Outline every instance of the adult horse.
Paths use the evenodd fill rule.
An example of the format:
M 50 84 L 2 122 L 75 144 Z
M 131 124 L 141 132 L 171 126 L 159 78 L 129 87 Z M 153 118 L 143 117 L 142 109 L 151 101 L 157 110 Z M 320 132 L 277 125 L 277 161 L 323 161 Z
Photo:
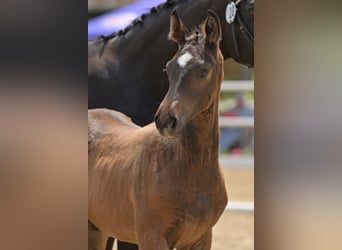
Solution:
M 254 66 L 254 0 L 237 0 L 236 5 L 237 10 L 235 18 L 230 25 L 227 21 L 226 9 L 228 5 L 233 6 L 232 0 L 168 0 L 167 2 L 151 9 L 149 13 L 145 14 L 134 20 L 132 24 L 125 29 L 107 36 L 101 36 L 94 40 L 88 42 L 88 91 L 89 95 L 88 108 L 99 108 L 103 107 L 118 110 L 131 117 L 133 121 L 139 125 L 145 125 L 153 120 L 153 116 L 168 88 L 167 76 L 163 70 L 164 65 L 177 52 L 177 46 L 166 39 L 169 26 L 170 13 L 176 9 L 186 26 L 192 28 L 205 20 L 207 10 L 213 10 L 219 17 L 222 30 L 222 40 L 220 48 L 225 59 L 232 58 L 237 62 L 251 67 Z
M 89 174 L 89 182 L 88 209 L 89 219 L 105 233 L 126 241 L 138 243 L 140 250 L 168 250 L 176 248 L 183 250 L 207 250 L 211 249 L 212 229 L 223 212 L 227 202 L 227 196 L 223 179 L 219 166 L 219 147 L 218 106 L 220 94 L 220 86 L 223 79 L 223 58 L 219 48 L 221 31 L 218 17 L 210 10 L 205 22 L 189 33 L 176 14 L 172 13 L 169 37 L 180 45 L 177 54 L 166 64 L 166 70 L 170 84 L 168 91 L 155 115 L 155 122 L 143 127 L 138 126 L 122 113 L 105 109 L 88 110 Z

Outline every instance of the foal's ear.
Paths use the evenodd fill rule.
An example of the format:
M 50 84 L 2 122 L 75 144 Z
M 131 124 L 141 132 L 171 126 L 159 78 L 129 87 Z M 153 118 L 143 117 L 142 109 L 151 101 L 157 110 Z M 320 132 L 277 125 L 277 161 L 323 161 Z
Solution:
M 170 20 L 170 30 L 168 36 L 169 39 L 172 40 L 176 41 L 177 43 L 181 44 L 185 42 L 185 37 L 184 26 L 182 22 L 179 18 L 177 13 L 176 10 L 172 12 Z
M 209 10 L 208 9 L 207 18 L 205 22 L 205 30 L 207 42 L 210 44 L 215 44 L 215 45 L 219 43 L 221 39 L 221 29 L 220 22 L 218 17 L 213 11 Z

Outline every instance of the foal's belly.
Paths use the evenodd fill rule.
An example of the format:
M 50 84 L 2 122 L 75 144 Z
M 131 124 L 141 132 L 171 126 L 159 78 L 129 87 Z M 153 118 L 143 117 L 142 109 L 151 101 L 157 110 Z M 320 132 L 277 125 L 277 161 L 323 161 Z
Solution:
M 120 169 L 112 170 L 112 174 L 107 172 L 103 173 L 97 172 L 96 169 L 91 169 L 94 171 L 89 171 L 88 206 L 88 216 L 91 222 L 97 226 L 102 232 L 110 236 L 112 236 L 124 241 L 134 242 L 136 241 L 134 215 L 130 189 L 132 185 L 129 181 L 129 178 L 121 173 Z M 115 176 L 117 178 L 109 177 L 111 176 Z
M 123 241 L 132 242 L 136 242 L 135 226 L 133 218 L 135 218 L 131 212 L 129 212 L 133 210 L 129 208 L 129 204 L 121 200 L 119 206 L 123 209 L 112 208 L 114 209 L 103 208 L 91 209 L 88 213 L 89 219 L 104 233 L 108 235 L 119 239 Z

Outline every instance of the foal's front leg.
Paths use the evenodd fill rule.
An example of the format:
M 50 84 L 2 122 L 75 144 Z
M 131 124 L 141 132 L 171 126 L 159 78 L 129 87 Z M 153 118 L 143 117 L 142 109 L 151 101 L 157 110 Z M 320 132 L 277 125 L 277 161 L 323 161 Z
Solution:
M 153 234 L 146 233 L 138 243 L 139 247 L 139 250 L 173 250 L 168 247 L 168 246 L 165 238 L 163 237 L 156 236 Z
M 211 249 L 212 233 L 212 229 L 209 230 L 201 236 L 201 238 L 193 244 L 191 245 L 180 248 L 178 249 L 177 247 L 177 250 L 209 250 Z
M 94 225 L 88 220 L 88 250 L 105 250 L 108 237 L 108 236 L 104 234 Z
M 160 233 L 161 231 L 159 227 L 151 224 L 151 220 L 150 222 L 138 223 L 136 230 L 137 239 L 139 248 L 139 250 L 171 250 L 167 243 L 166 238 L 162 235 Z

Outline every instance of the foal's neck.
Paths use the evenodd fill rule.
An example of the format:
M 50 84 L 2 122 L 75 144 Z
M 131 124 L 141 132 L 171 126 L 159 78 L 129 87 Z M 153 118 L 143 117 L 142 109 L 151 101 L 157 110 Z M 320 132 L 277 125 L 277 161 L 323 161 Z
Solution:
M 218 101 L 219 97 L 217 97 L 212 103 L 208 109 L 202 112 L 193 118 L 184 129 L 180 139 L 186 150 L 194 157 L 194 162 L 198 163 L 204 167 L 218 164 L 219 150 L 219 137 L 218 114 Z

